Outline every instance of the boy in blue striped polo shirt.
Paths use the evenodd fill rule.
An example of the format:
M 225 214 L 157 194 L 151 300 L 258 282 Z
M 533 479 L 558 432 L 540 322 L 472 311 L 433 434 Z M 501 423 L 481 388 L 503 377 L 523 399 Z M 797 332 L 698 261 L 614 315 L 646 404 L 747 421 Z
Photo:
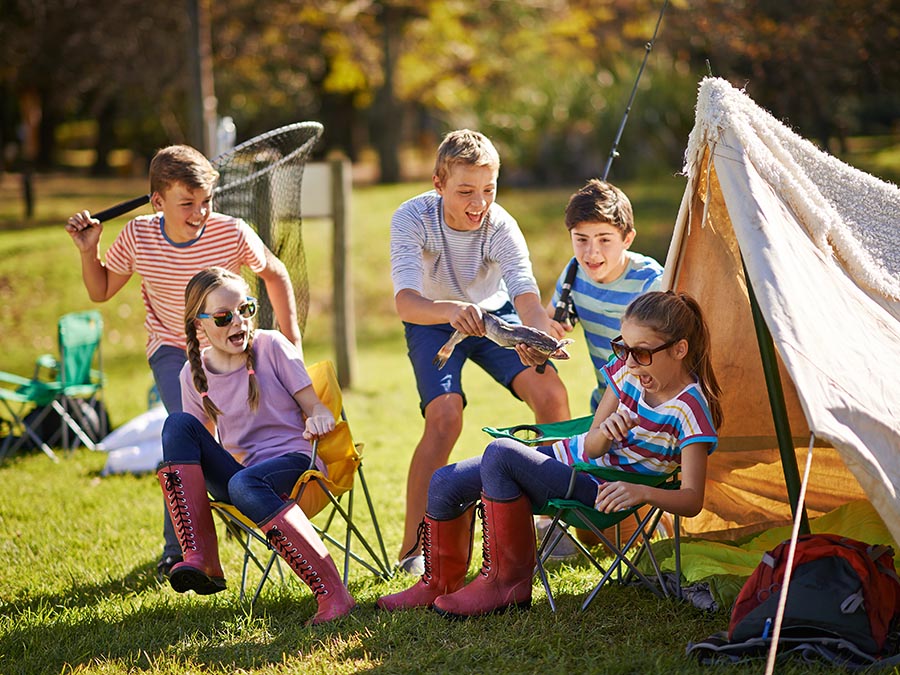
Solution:
M 546 307 L 549 317 L 553 316 L 570 268 L 574 266 L 575 275 L 569 300 L 569 319 L 563 320 L 562 329 L 572 331 L 575 317 L 582 324 L 586 341 L 598 384 L 591 395 L 590 412 L 594 412 L 607 386 L 601 370 L 612 357 L 611 340 L 620 334 L 620 319 L 631 301 L 646 292 L 660 290 L 663 268 L 654 259 L 629 250 L 636 234 L 632 206 L 627 196 L 618 188 L 608 182 L 593 179 L 571 196 L 565 211 L 565 222 L 571 236 L 574 255 L 559 276 L 551 302 Z

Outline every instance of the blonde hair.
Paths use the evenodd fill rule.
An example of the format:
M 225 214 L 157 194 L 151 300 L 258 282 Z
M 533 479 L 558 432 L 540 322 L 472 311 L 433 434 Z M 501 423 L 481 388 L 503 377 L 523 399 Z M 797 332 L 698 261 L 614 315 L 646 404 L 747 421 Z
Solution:
M 694 298 L 683 292 L 665 291 L 667 292 L 650 292 L 639 296 L 630 303 L 623 316 L 622 321 L 630 320 L 647 326 L 668 340 L 685 339 L 688 344 L 688 352 L 685 358 L 685 364 L 691 374 L 696 377 L 707 400 L 712 418 L 717 429 L 725 421 L 720 401 L 721 391 L 712 366 L 709 331 L 700 306 Z
M 191 369 L 194 388 L 201 394 L 203 407 L 209 418 L 214 422 L 222 412 L 209 395 L 206 373 L 202 365 L 199 340 L 196 325 L 197 315 L 204 312 L 207 298 L 211 292 L 223 286 L 234 285 L 243 288 L 245 296 L 249 294 L 249 288 L 245 280 L 240 276 L 220 267 L 209 267 L 195 274 L 188 283 L 185 292 L 184 326 L 187 343 L 187 354 Z M 249 372 L 248 401 L 251 410 L 255 412 L 259 405 L 259 387 L 254 370 L 255 358 L 253 349 L 254 329 L 250 329 L 246 350 L 247 358 L 246 366 Z
M 459 164 L 465 164 L 478 167 L 489 167 L 499 170 L 500 164 L 499 154 L 489 139 L 481 133 L 467 129 L 448 132 L 438 148 L 434 170 L 434 174 L 442 184 L 446 181 L 453 166 Z
M 180 183 L 190 190 L 203 189 L 212 189 L 219 178 L 219 173 L 202 153 L 189 145 L 172 145 L 158 150 L 151 161 L 149 169 L 150 192 L 164 194 L 174 183 Z
M 634 229 L 634 219 L 632 206 L 630 201 L 623 191 L 610 183 L 596 179 L 591 179 L 579 190 L 571 196 L 565 210 L 565 222 L 567 229 L 571 230 L 580 223 L 593 222 L 609 223 L 618 229 L 624 238 Z

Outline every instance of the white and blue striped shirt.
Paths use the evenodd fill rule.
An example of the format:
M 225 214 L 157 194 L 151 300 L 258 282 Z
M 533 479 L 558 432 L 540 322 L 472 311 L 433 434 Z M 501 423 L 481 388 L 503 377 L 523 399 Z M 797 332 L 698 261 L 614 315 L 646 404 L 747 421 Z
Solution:
M 628 251 L 626 269 L 620 277 L 608 283 L 596 283 L 578 266 L 576 277 L 572 287 L 571 298 L 580 322 L 584 330 L 585 339 L 594 368 L 598 386 L 593 390 L 591 400 L 591 412 L 595 411 L 606 385 L 601 371 L 612 356 L 610 341 L 620 334 L 621 318 L 631 301 L 646 292 L 660 290 L 663 269 L 653 258 Z M 568 264 L 567 263 L 558 279 L 552 301 L 555 306 L 561 292 Z
M 476 304 L 488 311 L 495 311 L 522 293 L 539 293 L 525 239 L 515 219 L 496 202 L 492 204 L 481 226 L 474 231 L 458 231 L 447 226 L 443 219 L 442 198 L 433 190 L 414 197 L 400 205 L 392 217 L 390 244 L 393 286 L 395 295 L 404 289 L 411 289 L 431 300 L 454 300 Z

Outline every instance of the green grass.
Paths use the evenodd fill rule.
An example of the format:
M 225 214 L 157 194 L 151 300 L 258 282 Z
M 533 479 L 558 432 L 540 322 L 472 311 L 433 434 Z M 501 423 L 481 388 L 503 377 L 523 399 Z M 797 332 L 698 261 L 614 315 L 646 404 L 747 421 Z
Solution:
M 559 611 L 553 615 L 538 582 L 532 610 L 465 622 L 449 622 L 426 610 L 384 615 L 372 609 L 377 596 L 408 586 L 408 578 L 382 582 L 354 567 L 350 587 L 362 609 L 339 623 L 308 629 L 302 623 L 315 611 L 310 592 L 294 579 L 268 587 L 252 612 L 238 598 L 240 559 L 237 545 L 220 537 L 229 590 L 212 597 L 181 596 L 154 580 L 153 567 L 161 546 L 161 506 L 158 483 L 150 475 L 99 477 L 106 456 L 81 450 L 54 465 L 42 454 L 19 455 L 0 467 L 0 673 L 392 673 L 451 672 L 632 673 L 709 672 L 685 657 L 685 646 L 727 626 L 727 611 L 709 614 L 632 588 L 608 587 L 584 614 L 577 610 L 593 579 L 585 564 L 554 567 L 550 577 L 558 595 Z M 359 347 L 358 378 L 344 400 L 357 439 L 365 442 L 366 473 L 391 556 L 400 544 L 406 467 L 421 430 L 414 384 L 391 297 L 388 254 L 389 217 L 396 205 L 425 185 L 362 187 L 354 190 L 352 255 Z M 97 209 L 141 192 L 141 181 L 91 181 L 39 176 L 37 218 L 25 227 L 15 210 L 17 185 L 8 175 L 0 183 L 0 289 L 5 370 L 28 375 L 39 352 L 54 352 L 56 319 L 61 313 L 92 307 L 81 284 L 78 256 L 60 224 L 77 208 Z M 144 410 L 151 379 L 143 353 L 144 334 L 138 282 L 133 279 L 117 297 L 100 307 L 106 322 L 104 357 L 109 378 L 108 403 L 113 422 L 121 423 Z M 546 294 L 570 251 L 561 212 L 572 187 L 558 190 L 503 190 L 500 201 L 519 218 L 529 242 L 542 291 Z M 476 369 L 467 369 L 466 382 L 470 403 L 454 460 L 478 454 L 488 440 L 479 428 L 530 419 L 527 410 Z M 330 233 L 325 221 L 305 224 L 313 305 L 305 337 L 308 362 L 331 357 Z M 649 184 L 623 185 L 634 200 L 639 233 L 636 248 L 663 260 L 684 182 L 671 176 Z M 569 391 L 573 415 L 586 413 L 592 375 L 584 346 L 575 344 L 572 360 L 558 364 Z M 839 671 L 798 665 L 779 667 L 779 673 Z M 104 234 L 105 249 L 122 223 L 111 223 Z M 728 672 L 762 672 L 761 662 Z

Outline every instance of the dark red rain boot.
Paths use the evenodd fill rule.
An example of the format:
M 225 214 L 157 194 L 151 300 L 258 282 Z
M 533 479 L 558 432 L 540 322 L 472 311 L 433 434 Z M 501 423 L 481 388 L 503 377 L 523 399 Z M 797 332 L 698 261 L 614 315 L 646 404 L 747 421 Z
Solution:
M 420 526 L 425 571 L 418 582 L 407 590 L 379 598 L 375 607 L 389 611 L 419 607 L 431 607 L 436 598 L 463 588 L 472 550 L 473 509 L 469 508 L 461 515 L 450 520 L 442 521 L 434 519 L 426 515 Z
M 183 561 L 174 565 L 169 573 L 169 581 L 174 590 L 182 594 L 190 589 L 200 595 L 209 595 L 223 590 L 227 587 L 219 560 L 217 538 L 202 468 L 199 464 L 167 464 L 161 465 L 157 475 L 163 491 L 168 511 L 175 529 L 183 554 Z
M 317 625 L 348 614 L 357 605 L 345 586 L 324 544 L 300 507 L 292 502 L 266 522 L 260 525 L 271 545 L 311 590 L 318 604 L 318 611 L 305 625 Z
M 532 582 L 536 561 L 536 545 L 531 503 L 524 494 L 511 501 L 496 501 L 482 493 L 483 515 L 483 562 L 481 570 L 474 580 L 458 591 L 438 598 L 434 601 L 434 609 L 442 615 L 453 618 L 462 618 L 501 612 L 513 607 L 526 608 L 531 604 Z

